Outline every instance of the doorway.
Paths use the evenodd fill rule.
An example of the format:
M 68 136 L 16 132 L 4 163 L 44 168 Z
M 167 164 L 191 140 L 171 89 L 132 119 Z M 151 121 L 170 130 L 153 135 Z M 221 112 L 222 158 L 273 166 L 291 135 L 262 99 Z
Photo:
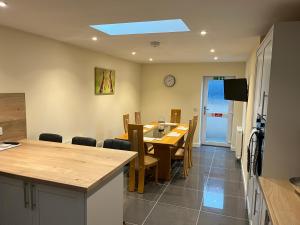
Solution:
M 223 80 L 225 79 L 234 78 L 232 77 L 204 77 L 203 93 L 202 102 L 202 111 L 201 109 L 202 117 L 201 140 L 202 144 L 219 146 L 230 147 L 231 138 L 231 134 L 233 114 L 233 101 L 225 100 L 224 97 L 224 84 Z

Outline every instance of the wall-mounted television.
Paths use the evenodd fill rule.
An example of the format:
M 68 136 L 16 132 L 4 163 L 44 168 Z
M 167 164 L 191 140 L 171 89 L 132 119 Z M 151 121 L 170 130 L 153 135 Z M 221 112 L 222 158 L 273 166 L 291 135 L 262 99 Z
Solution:
M 248 100 L 248 92 L 247 81 L 244 77 L 243 79 L 225 79 L 224 82 L 224 97 L 226 100 L 230 100 L 247 102 Z

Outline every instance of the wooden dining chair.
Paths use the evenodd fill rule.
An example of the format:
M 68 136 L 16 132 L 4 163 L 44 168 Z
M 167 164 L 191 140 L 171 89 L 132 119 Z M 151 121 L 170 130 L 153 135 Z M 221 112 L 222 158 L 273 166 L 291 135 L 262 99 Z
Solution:
M 193 163 L 192 162 L 193 145 L 193 143 L 195 132 L 197 127 L 198 121 L 199 116 L 197 115 L 196 114 L 193 118 L 192 124 L 193 124 L 192 132 L 190 141 L 189 150 L 189 158 L 188 162 L 189 168 L 191 168 Z
M 154 148 L 152 144 L 146 143 L 145 144 L 145 149 L 147 150 L 146 153 L 150 155 L 154 155 Z M 135 112 L 135 124 L 139 124 L 138 125 L 142 124 L 141 119 L 141 112 Z
M 180 123 L 181 119 L 181 109 L 171 109 L 171 118 L 170 122 L 173 123 Z
M 141 112 L 135 112 L 135 124 L 142 124 L 141 119 Z
M 189 120 L 189 128 L 185 143 L 184 147 L 179 147 L 175 153 L 173 159 L 178 160 L 182 160 L 183 162 L 183 176 L 186 177 L 188 176 L 189 166 L 189 156 L 191 140 L 192 136 L 193 128 L 193 121 L 191 120 Z
M 124 114 L 123 117 L 123 124 L 125 133 L 128 133 L 128 129 L 129 119 L 129 114 Z
M 138 172 L 138 192 L 140 193 L 144 193 L 145 171 L 150 168 L 155 167 L 155 181 L 157 184 L 158 180 L 158 159 L 155 158 L 151 156 L 145 154 L 143 135 L 143 125 L 129 124 L 128 127 L 128 139 L 131 144 L 131 151 L 134 151 L 138 152 L 138 157 L 130 162 L 129 177 L 129 191 L 133 192 L 135 188 L 135 175 L 136 169 Z

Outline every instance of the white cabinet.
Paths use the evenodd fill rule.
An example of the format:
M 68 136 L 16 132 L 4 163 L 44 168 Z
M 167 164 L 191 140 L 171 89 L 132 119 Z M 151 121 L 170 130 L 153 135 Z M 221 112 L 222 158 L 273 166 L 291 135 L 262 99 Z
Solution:
M 266 204 L 264 200 L 262 201 L 261 214 L 260 221 L 260 225 L 272 225 L 272 223 L 270 219 Z
M 260 222 L 261 211 L 262 203 L 262 194 L 258 183 L 256 178 L 255 177 L 254 188 L 253 200 L 252 209 L 252 225 L 261 225 Z
M 256 120 L 257 114 L 263 115 L 266 119 L 267 113 L 268 96 L 269 92 L 269 86 L 271 70 L 272 54 L 272 47 L 273 41 L 272 43 L 273 34 L 274 33 L 270 32 L 261 45 L 257 52 L 256 76 L 255 96 L 253 121 L 255 122 Z
M 22 181 L 23 180 L 8 178 L 0 175 L 0 225 L 54 225 L 58 224 L 71 225 L 81 225 L 85 224 L 84 213 L 84 194 L 82 193 L 54 187 L 50 186 L 36 184 Z
M 29 201 L 29 184 L 24 182 L 20 180 L 12 179 L 0 176 L 0 225 L 32 225 L 32 212 L 30 208 Z
M 264 199 L 262 191 L 258 182 L 258 179 L 254 176 L 249 179 L 248 184 L 247 194 L 248 212 L 249 220 L 251 221 L 250 225 L 272 225 L 268 212 L 268 211 L 265 200 Z
M 120 171 L 89 192 L 81 192 L 66 188 L 62 188 L 51 185 L 42 184 L 31 182 L 24 182 L 22 179 L 0 176 L 0 225 L 98 225 L 102 224 L 117 225 L 121 225 L 123 220 L 123 170 Z
M 31 206 L 33 214 L 33 225 L 54 225 L 58 224 L 69 225 L 81 225 L 85 224 L 84 211 L 84 194 L 79 192 L 43 185 L 37 184 L 31 184 L 32 200 Z

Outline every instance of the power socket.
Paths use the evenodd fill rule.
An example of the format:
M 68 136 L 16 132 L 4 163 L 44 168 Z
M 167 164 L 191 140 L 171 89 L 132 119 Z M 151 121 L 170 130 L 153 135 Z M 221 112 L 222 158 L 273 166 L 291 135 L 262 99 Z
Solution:
M 0 127 L 0 136 L 3 135 L 3 129 L 4 128 Z

